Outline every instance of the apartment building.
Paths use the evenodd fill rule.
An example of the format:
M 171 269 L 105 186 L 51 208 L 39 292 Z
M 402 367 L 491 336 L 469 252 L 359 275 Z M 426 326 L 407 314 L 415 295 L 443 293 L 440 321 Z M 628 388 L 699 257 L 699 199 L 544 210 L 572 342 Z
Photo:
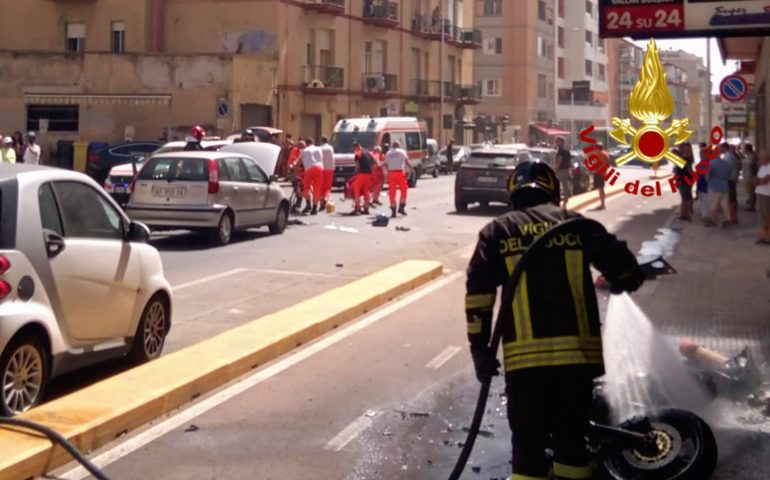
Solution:
M 557 134 L 566 133 L 556 128 L 554 51 L 555 47 L 554 0 L 513 1 L 493 0 L 475 0 L 476 27 L 482 32 L 483 47 L 475 56 L 475 75 L 482 98 L 477 110 L 478 115 L 476 119 L 479 136 L 495 139 L 505 142 L 535 142 Z
M 557 104 L 556 111 L 560 126 L 572 132 L 571 142 L 575 143 L 578 132 L 592 124 L 598 127 L 609 126 L 611 121 L 608 65 L 609 64 L 607 42 L 598 35 L 598 0 L 557 0 L 556 28 L 557 32 L 556 65 Z
M 709 85 L 708 72 L 702 58 L 691 53 L 680 50 L 665 50 L 660 52 L 660 58 L 666 64 L 674 65 L 683 71 L 686 76 L 685 82 L 686 108 L 686 117 L 690 119 L 691 128 L 694 132 L 694 138 L 705 141 L 708 137 L 711 128 L 708 124 L 708 107 Z
M 127 136 L 145 139 L 180 136 L 193 124 L 201 124 L 215 134 L 225 135 L 249 125 L 273 125 L 293 134 L 316 137 L 330 133 L 337 119 L 365 115 L 411 115 L 426 119 L 432 136 L 446 140 L 453 135 L 458 143 L 472 136 L 473 106 L 481 100 L 472 73 L 474 51 L 482 47 L 480 32 L 473 29 L 473 0 L 251 0 L 151 0 L 143 1 L 107 0 L 0 0 L 0 112 L 0 132 L 29 129 L 46 131 L 48 140 L 71 139 L 118 141 Z M 36 19 L 33 30 L 26 21 L 13 23 L 12 19 Z

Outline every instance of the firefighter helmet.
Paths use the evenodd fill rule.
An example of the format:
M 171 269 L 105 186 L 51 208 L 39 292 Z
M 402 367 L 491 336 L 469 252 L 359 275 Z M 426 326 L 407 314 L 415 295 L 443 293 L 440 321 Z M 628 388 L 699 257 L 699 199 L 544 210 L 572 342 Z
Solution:
M 560 201 L 560 187 L 558 178 L 552 168 L 546 163 L 536 160 L 530 160 L 519 163 L 516 167 L 508 182 L 508 190 L 514 209 L 527 208 L 542 203 L 551 202 L 558 205 Z M 528 197 L 524 202 L 524 195 Z
M 191 128 L 191 136 L 195 138 L 198 142 L 202 141 L 206 133 L 204 129 L 199 125 L 196 125 Z

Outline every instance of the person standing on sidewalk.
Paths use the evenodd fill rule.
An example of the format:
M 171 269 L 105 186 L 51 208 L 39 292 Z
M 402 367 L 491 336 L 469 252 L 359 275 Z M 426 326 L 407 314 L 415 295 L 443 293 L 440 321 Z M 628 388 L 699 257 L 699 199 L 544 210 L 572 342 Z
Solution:
M 325 210 L 327 202 L 331 199 L 331 193 L 334 177 L 335 167 L 334 148 L 328 143 L 328 139 L 326 136 L 322 136 L 320 150 L 321 150 L 323 167 L 323 182 L 321 194 L 322 199 L 321 210 Z
M 721 226 L 724 228 L 731 224 L 730 220 L 729 189 L 729 181 L 732 175 L 733 163 L 728 160 L 726 155 L 730 148 L 727 143 L 722 143 L 719 147 L 720 155 L 711 161 L 708 175 L 710 213 L 710 217 L 705 226 L 716 226 L 720 207 L 726 217 Z
M 760 238 L 755 243 L 765 245 L 770 245 L 770 152 L 764 150 L 760 152 L 759 159 L 760 166 L 758 170 L 755 190 L 757 206 L 759 211 L 760 221 Z
M 447 170 L 446 173 L 451 174 L 454 170 L 454 159 L 453 155 L 454 155 L 453 149 L 454 145 L 454 139 L 451 137 L 446 147 Z
M 399 141 L 394 141 L 391 148 L 387 152 L 385 161 L 388 173 L 389 195 L 391 211 L 391 218 L 396 218 L 398 212 L 405 216 L 407 215 L 405 208 L 406 208 L 408 185 L 406 178 L 405 171 L 407 166 L 413 172 L 413 168 L 407 153 L 402 149 Z M 397 196 L 397 191 L 400 191 L 400 204 L 396 202 Z
M 500 366 L 496 352 L 489 347 L 498 286 L 504 288 L 497 320 L 502 331 L 508 419 L 512 434 L 512 480 L 546 480 L 552 465 L 554 477 L 562 479 L 589 479 L 594 477 L 585 441 L 589 429 L 594 379 L 604 374 L 600 315 L 590 267 L 594 266 L 609 280 L 612 293 L 633 292 L 643 284 L 644 275 L 634 255 L 624 243 L 598 225 L 590 227 L 576 225 L 553 237 L 531 260 L 516 286 L 508 284 L 518 261 L 538 236 L 554 226 L 581 215 L 560 208 L 559 182 L 550 166 L 540 161 L 524 161 L 517 166 L 508 184 L 513 211 L 495 219 L 480 231 L 476 247 L 467 269 L 465 305 L 468 337 L 477 379 L 482 383 L 490 381 Z M 546 456 L 547 447 L 553 450 L 552 462 Z
M 10 136 L 2 137 L 2 144 L 0 147 L 0 155 L 2 158 L 2 163 L 16 164 L 16 156 L 15 151 L 13 147 L 13 141 Z
M 687 162 L 683 168 L 676 166 L 674 168 L 674 174 L 677 180 L 677 189 L 681 198 L 679 219 L 685 221 L 691 221 L 691 216 L 693 212 L 693 199 L 692 194 L 693 174 L 692 168 L 693 168 L 694 157 L 691 144 L 686 142 L 678 146 L 678 155 Z
M 756 196 L 755 191 L 757 175 L 759 166 L 758 161 L 751 144 L 744 144 L 744 151 L 745 160 L 744 165 L 744 181 L 747 194 L 748 192 L 747 206 L 746 211 L 755 211 L 756 205 Z
M 708 181 L 706 175 L 699 175 L 697 182 L 697 193 L 698 209 L 701 220 L 706 221 L 710 218 L 709 212 L 708 189 Z M 706 157 L 707 145 L 703 142 L 699 144 L 699 157 L 700 161 L 706 161 Z
M 556 175 L 561 185 L 563 202 L 562 206 L 566 209 L 570 194 L 570 182 L 571 154 L 565 147 L 565 139 L 562 137 L 556 137 L 555 142 L 557 150 L 555 164 Z
M 738 209 L 737 190 L 737 186 L 742 164 L 740 157 L 736 153 L 736 147 L 730 147 L 728 151 L 725 154 L 725 159 L 731 164 L 732 168 L 728 182 L 728 197 L 730 214 L 729 219 L 729 223 L 733 225 L 739 224 L 737 216 Z
M 594 186 L 598 191 L 599 193 L 600 205 L 594 209 L 596 210 L 605 210 L 605 180 L 603 174 L 593 174 L 593 182 Z M 598 142 L 596 146 L 598 150 L 597 153 L 601 160 L 602 164 L 606 165 L 610 165 L 610 161 L 609 156 L 606 151 L 604 145 Z

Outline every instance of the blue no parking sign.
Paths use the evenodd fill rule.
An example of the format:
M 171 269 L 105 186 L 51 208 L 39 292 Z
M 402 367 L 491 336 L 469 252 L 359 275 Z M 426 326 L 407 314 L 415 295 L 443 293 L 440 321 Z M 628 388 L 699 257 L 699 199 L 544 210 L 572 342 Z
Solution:
M 229 105 L 226 99 L 222 98 L 220 98 L 217 102 L 217 115 L 219 118 L 223 118 L 228 116 L 229 110 Z
M 730 102 L 738 102 L 744 99 L 748 92 L 748 84 L 744 77 L 736 74 L 732 74 L 723 79 L 720 84 L 720 91 L 722 98 Z

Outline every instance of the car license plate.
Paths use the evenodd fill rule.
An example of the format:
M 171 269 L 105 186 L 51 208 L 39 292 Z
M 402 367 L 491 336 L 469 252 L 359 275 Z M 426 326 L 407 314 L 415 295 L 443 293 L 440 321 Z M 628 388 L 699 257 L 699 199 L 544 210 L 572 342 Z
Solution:
M 336 177 L 335 180 L 337 182 L 345 182 L 345 178 L 343 177 Z
M 114 192 L 117 193 L 126 193 L 126 187 L 122 186 L 115 186 L 114 188 Z
M 478 178 L 478 182 L 481 183 L 491 184 L 499 182 L 497 177 L 481 176 L 479 177 Z
M 160 197 L 183 197 L 186 193 L 186 187 L 156 187 L 158 186 L 152 188 L 152 192 L 153 196 Z

